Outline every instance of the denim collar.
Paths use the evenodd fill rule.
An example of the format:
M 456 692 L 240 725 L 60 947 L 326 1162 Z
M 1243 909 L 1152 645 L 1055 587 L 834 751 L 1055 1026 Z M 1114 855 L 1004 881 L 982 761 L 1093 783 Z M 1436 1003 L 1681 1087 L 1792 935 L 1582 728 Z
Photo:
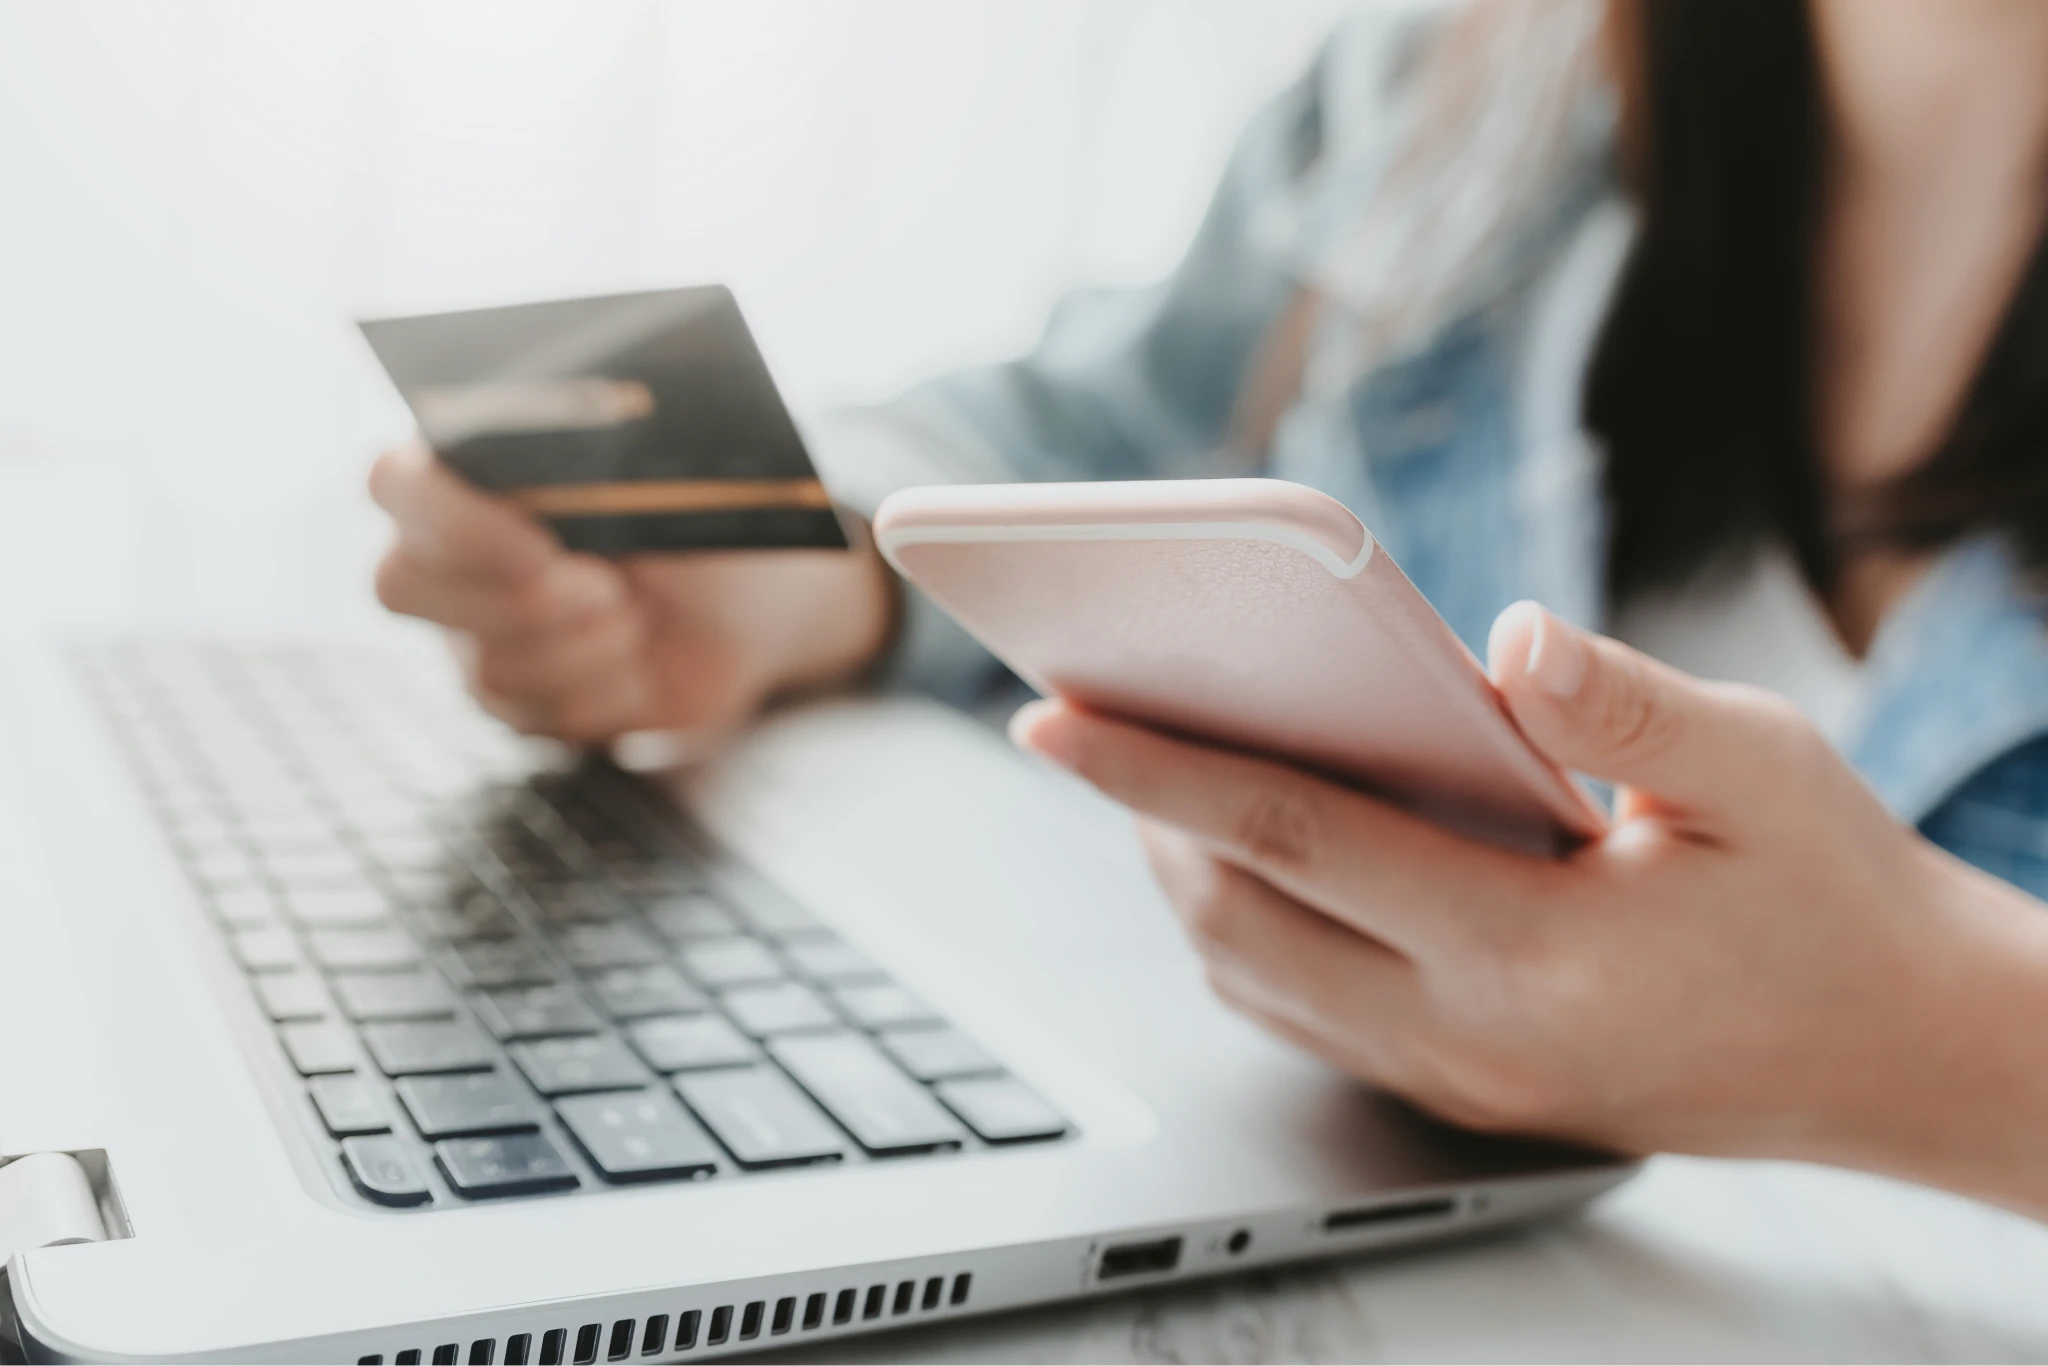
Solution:
M 1896 815 L 1916 824 L 1975 772 L 2028 739 L 2048 731 L 2048 628 L 2040 595 L 2030 593 L 2008 545 L 2000 538 L 1981 536 L 1958 545 L 1943 556 L 1895 608 L 1868 656 L 1867 690 L 1861 714 L 1844 745 L 1845 752 Z

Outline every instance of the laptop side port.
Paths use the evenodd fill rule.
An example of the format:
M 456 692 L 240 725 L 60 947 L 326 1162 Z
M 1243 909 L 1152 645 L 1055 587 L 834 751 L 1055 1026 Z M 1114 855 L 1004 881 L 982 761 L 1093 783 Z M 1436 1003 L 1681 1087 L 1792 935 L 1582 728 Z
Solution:
M 1178 1267 L 1184 1240 L 1177 1236 L 1140 1243 L 1113 1245 L 1102 1251 L 1097 1268 L 1097 1281 L 1107 1281 L 1128 1276 L 1171 1272 Z
M 1457 1202 L 1454 1196 L 1421 1198 L 1330 1212 L 1323 1220 L 1324 1233 L 1340 1233 L 1371 1226 L 1405 1223 L 1449 1218 L 1456 1212 Z

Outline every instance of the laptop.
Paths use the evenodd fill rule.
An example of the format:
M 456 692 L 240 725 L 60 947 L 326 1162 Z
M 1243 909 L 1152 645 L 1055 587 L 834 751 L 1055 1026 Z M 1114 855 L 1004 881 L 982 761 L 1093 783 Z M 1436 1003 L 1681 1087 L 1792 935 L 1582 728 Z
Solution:
M 1633 1170 L 1599 1152 L 1473 1136 L 1440 1126 L 1273 1041 L 1216 1004 L 1144 870 L 1122 814 L 957 712 L 907 699 L 851 699 L 792 710 L 689 773 L 638 771 L 519 739 L 479 715 L 434 653 L 380 645 L 135 639 L 12 653 L 0 689 L 9 726 L 0 804 L 0 1303 L 29 1359 L 539 1363 L 687 1361 L 1493 1230 L 1577 1207 Z

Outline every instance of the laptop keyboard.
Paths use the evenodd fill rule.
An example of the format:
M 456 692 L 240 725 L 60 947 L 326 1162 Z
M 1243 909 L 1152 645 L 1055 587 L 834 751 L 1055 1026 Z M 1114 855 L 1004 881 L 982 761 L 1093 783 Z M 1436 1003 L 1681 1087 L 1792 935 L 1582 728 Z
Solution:
M 342 1189 L 383 1208 L 416 1209 L 643 1182 L 721 1179 L 778 1168 L 889 1159 L 1061 1138 L 1070 1126 L 986 1052 L 820 921 L 707 841 L 654 786 L 607 763 L 519 740 L 394 656 L 331 648 L 121 642 L 76 653 L 78 669 L 265 1017 Z

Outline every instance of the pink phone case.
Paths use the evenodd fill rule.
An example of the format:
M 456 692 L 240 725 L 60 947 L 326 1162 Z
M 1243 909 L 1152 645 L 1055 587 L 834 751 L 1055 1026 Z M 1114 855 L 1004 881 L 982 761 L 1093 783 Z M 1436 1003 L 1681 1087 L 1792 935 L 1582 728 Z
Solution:
M 1606 819 L 1585 792 L 1524 740 L 1480 665 L 1346 507 L 1317 491 L 1275 479 L 936 486 L 903 490 L 883 502 L 873 528 L 884 557 L 1031 685 L 1096 710 L 1344 776 L 1468 831 L 1525 848 L 1598 835 Z

